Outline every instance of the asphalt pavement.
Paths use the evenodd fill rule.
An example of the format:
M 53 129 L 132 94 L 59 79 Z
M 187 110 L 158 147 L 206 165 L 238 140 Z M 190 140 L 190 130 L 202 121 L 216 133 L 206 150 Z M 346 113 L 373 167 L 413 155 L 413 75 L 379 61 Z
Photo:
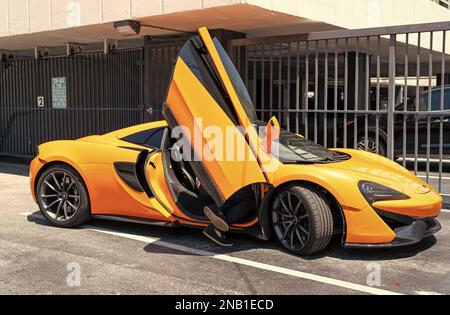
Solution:
M 0 162 L 0 294 L 27 294 L 450 294 L 450 211 L 443 210 L 440 219 L 443 229 L 434 237 L 430 237 L 419 244 L 401 248 L 364 250 L 340 248 L 338 241 L 333 242 L 329 249 L 319 255 L 306 258 L 297 257 L 281 251 L 275 241 L 261 241 L 244 235 L 231 235 L 236 246 L 226 249 L 214 245 L 197 230 L 185 228 L 168 228 L 95 220 L 80 228 L 74 229 L 63 229 L 50 226 L 38 212 L 38 208 L 31 197 L 28 185 L 28 170 L 26 166 Z

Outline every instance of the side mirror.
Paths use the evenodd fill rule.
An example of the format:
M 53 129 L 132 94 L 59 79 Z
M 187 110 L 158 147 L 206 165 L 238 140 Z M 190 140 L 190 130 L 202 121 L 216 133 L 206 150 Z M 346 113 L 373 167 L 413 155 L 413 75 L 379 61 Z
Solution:
M 273 142 L 279 139 L 280 135 L 280 126 L 278 121 L 276 117 L 274 115 L 269 121 L 267 124 L 265 128 L 265 132 L 266 136 L 263 142 L 264 151 L 269 155 L 271 151 L 271 147 Z

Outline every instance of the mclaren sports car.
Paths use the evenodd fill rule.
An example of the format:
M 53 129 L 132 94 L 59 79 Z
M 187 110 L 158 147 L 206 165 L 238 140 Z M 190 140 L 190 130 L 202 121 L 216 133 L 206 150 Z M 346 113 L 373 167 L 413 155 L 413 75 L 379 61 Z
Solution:
M 46 142 L 38 147 L 38 153 L 31 163 L 30 173 L 32 194 L 45 218 L 58 227 L 74 227 L 96 218 L 169 226 L 186 226 L 204 228 L 210 223 L 204 213 L 204 208 L 212 201 L 219 208 L 240 190 L 250 188 L 254 192 L 255 206 L 244 219 L 230 226 L 230 232 L 250 234 L 264 240 L 275 237 L 283 249 L 298 255 L 309 255 L 324 250 L 335 236 L 345 247 L 389 247 L 413 244 L 439 231 L 440 225 L 436 218 L 440 214 L 442 202 L 440 194 L 427 184 L 393 161 L 372 153 L 349 149 L 328 149 L 308 140 L 301 135 L 281 129 L 275 116 L 267 123 L 259 121 L 248 91 L 231 60 L 218 40 L 212 38 L 206 28 L 202 28 L 181 49 L 174 65 L 162 111 L 165 120 L 130 127 L 102 135 L 94 135 L 74 140 Z M 199 184 L 205 189 L 210 197 L 208 201 L 199 194 Z M 220 135 L 232 135 L 233 141 L 217 141 Z M 238 159 L 238 151 L 244 152 Z

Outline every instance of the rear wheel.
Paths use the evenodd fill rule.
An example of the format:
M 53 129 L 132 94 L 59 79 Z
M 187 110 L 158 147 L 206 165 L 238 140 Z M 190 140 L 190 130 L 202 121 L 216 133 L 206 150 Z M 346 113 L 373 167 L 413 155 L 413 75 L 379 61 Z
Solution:
M 275 233 L 279 242 L 285 250 L 297 255 L 310 255 L 324 250 L 328 245 L 331 239 L 333 232 L 333 219 L 331 211 L 320 191 L 312 187 L 299 185 L 294 185 L 284 189 L 278 193 L 273 203 L 272 212 L 272 220 Z
M 36 194 L 41 213 L 54 225 L 60 227 L 74 227 L 82 224 L 90 219 L 90 207 L 88 195 L 86 187 L 81 177 L 75 170 L 68 166 L 60 164 L 52 166 L 45 171 L 40 177 L 36 189 Z

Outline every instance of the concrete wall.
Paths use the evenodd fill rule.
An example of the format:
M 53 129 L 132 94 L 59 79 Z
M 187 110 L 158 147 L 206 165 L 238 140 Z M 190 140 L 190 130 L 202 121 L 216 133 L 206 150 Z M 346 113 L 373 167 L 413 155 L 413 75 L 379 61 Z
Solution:
M 286 0 L 0 0 L 0 37 L 63 29 L 73 27 L 105 23 L 121 19 L 149 17 L 190 10 L 194 10 L 236 4 L 249 4 L 261 7 L 266 9 L 306 18 L 312 21 L 321 22 L 343 28 L 353 29 L 370 27 L 442 21 L 450 21 L 450 11 L 429 0 Z M 253 35 L 262 35 L 263 30 L 259 30 Z
M 246 3 L 257 5 L 268 9 L 304 17 L 314 21 L 324 22 L 328 24 L 332 24 L 343 28 L 352 29 L 409 24 L 446 21 L 450 20 L 450 10 L 447 9 L 429 0 L 295 0 L 291 1 L 267 0 L 247 0 Z
M 0 0 L 0 36 L 9 36 L 61 29 L 80 26 L 105 23 L 123 19 L 136 18 L 160 15 L 188 10 L 196 10 L 204 8 L 241 3 L 241 0 Z

